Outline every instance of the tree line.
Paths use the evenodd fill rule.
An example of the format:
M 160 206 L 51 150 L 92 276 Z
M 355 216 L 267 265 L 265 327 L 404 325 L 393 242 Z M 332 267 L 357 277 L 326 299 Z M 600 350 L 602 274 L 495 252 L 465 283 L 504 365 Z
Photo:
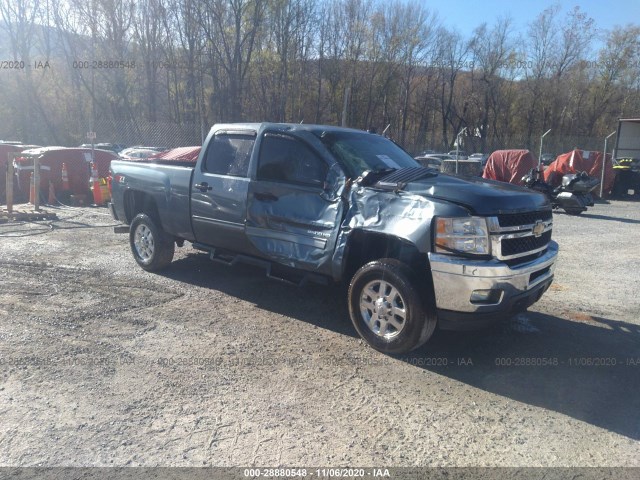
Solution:
M 205 131 L 214 123 L 244 121 L 326 123 L 385 132 L 410 151 L 452 149 L 461 130 L 465 149 L 486 152 L 499 147 L 534 148 L 545 130 L 567 137 L 602 138 L 614 128 L 617 118 L 640 114 L 640 27 L 631 24 L 604 32 L 578 7 L 564 14 L 556 5 L 542 11 L 518 32 L 510 18 L 499 18 L 468 33 L 445 27 L 439 17 L 419 0 L 89 0 L 0 0 L 0 116 L 0 135 L 34 143 L 74 144 L 104 119 L 129 125 L 142 123 L 188 125 Z

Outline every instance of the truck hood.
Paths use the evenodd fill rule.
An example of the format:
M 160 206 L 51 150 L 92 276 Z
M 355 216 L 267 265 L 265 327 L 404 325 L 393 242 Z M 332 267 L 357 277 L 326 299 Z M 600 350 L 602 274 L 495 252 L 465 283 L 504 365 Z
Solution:
M 459 177 L 440 174 L 432 177 L 423 178 L 407 184 L 404 191 L 430 198 L 444 200 L 463 206 L 476 214 L 483 215 L 493 215 L 512 212 L 542 210 L 551 208 L 550 202 L 545 195 L 526 188 L 513 185 L 506 183 L 488 180 L 477 177 Z

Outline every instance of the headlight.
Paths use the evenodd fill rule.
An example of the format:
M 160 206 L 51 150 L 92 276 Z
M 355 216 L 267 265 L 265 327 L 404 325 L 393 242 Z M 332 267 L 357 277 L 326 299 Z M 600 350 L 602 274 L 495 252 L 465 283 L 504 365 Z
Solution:
M 480 255 L 489 255 L 491 252 L 487 225 L 485 217 L 458 217 L 452 218 L 438 217 L 436 221 L 435 252 L 440 253 L 456 253 Z

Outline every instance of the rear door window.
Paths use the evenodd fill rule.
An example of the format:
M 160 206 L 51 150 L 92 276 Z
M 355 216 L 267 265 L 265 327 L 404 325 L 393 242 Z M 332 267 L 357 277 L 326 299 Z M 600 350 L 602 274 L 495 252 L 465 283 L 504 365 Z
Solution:
M 208 147 L 204 164 L 204 170 L 208 173 L 241 177 L 247 177 L 251 155 L 255 141 L 255 136 L 248 134 L 224 134 L 218 134 L 214 136 Z

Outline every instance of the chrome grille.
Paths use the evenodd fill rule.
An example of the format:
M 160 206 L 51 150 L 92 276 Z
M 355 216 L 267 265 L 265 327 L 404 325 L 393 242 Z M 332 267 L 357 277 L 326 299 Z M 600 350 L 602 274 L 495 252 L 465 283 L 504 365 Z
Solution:
M 524 237 L 503 240 L 501 244 L 501 255 L 507 257 L 520 254 L 528 254 L 532 251 L 534 251 L 546 246 L 551 241 L 551 231 L 549 230 L 539 237 L 536 237 L 532 235 Z
M 517 263 L 520 259 L 524 261 L 536 254 L 545 250 L 551 240 L 553 219 L 551 210 L 511 213 L 488 218 L 488 222 L 491 239 L 493 256 L 501 260 L 510 260 L 509 264 Z

